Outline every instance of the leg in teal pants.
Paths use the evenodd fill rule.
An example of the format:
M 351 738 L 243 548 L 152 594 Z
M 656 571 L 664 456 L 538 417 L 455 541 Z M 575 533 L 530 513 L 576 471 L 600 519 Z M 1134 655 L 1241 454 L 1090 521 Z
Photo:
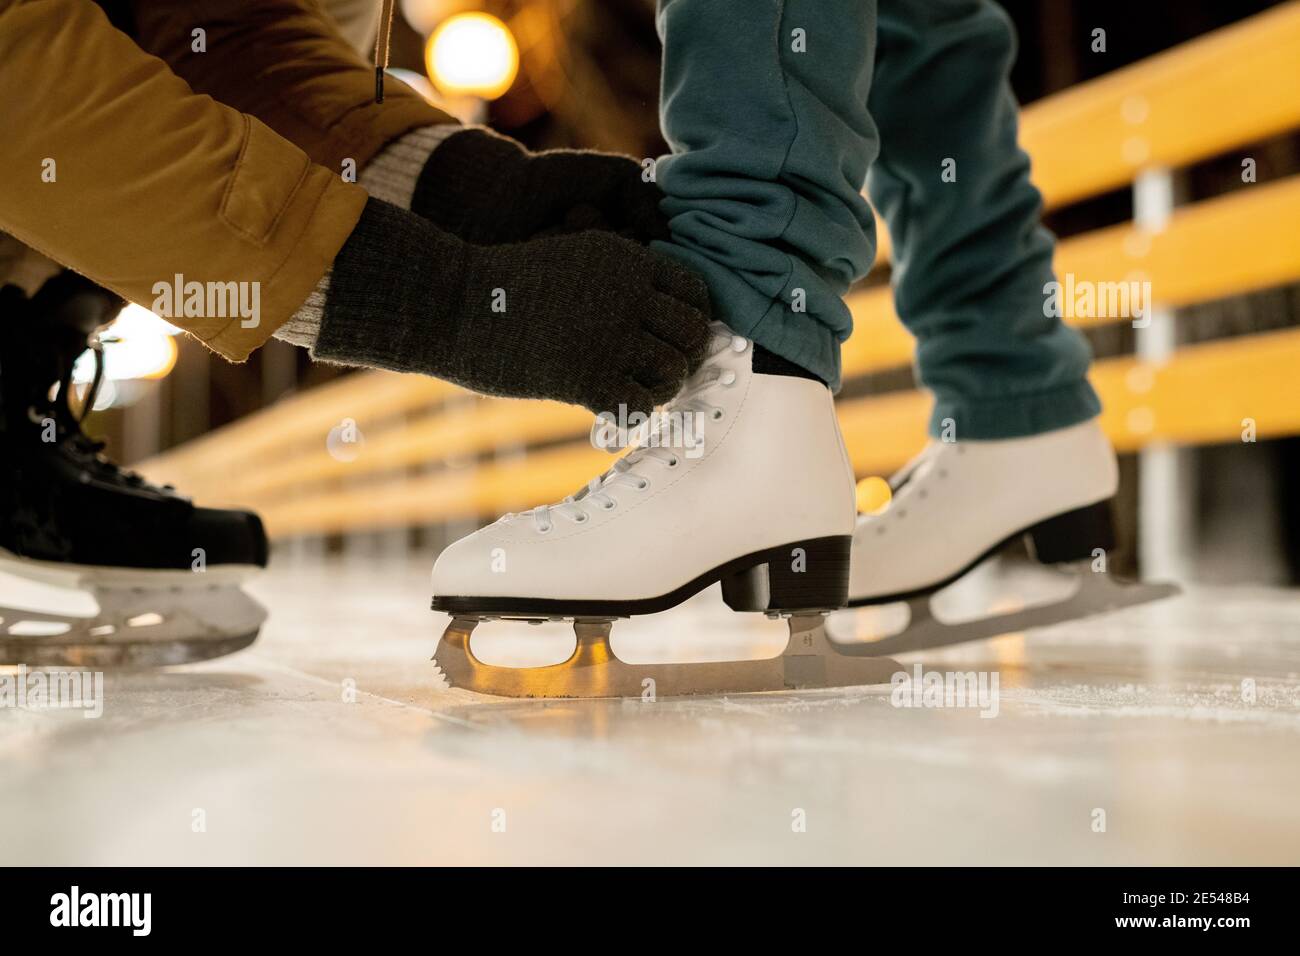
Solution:
M 1007 17 L 988 0 L 717 0 L 660 0 L 659 27 L 664 44 L 662 123 L 674 154 L 659 161 L 658 172 L 674 240 L 659 247 L 698 269 L 710 284 L 718 319 L 839 387 L 839 347 L 852 329 L 843 293 L 870 268 L 875 246 L 872 213 L 859 191 L 865 181 L 894 241 L 895 299 L 899 315 L 917 341 L 918 377 L 936 396 L 932 433 L 951 418 L 961 439 L 1009 438 L 1064 427 L 1096 416 L 1100 404 L 1085 378 L 1090 353 L 1080 334 L 1043 313 L 1044 285 L 1051 281 L 1052 237 L 1039 225 L 1040 196 L 1028 180 L 1028 160 L 1016 144 L 1016 109 L 1007 81 L 1015 41 Z

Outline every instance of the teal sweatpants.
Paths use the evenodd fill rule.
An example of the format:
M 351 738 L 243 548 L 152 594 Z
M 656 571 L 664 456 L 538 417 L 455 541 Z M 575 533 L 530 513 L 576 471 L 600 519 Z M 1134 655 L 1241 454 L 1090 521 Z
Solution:
M 656 167 L 673 238 L 655 246 L 698 270 L 710 285 L 716 319 L 839 387 L 841 346 L 853 328 L 843 295 L 871 266 L 875 251 L 874 215 L 861 193 L 864 182 L 893 239 L 894 297 L 899 316 L 917 341 L 917 377 L 936 396 L 930 431 L 937 435 L 951 419 L 957 438 L 992 439 L 1034 434 L 1078 423 L 1099 414 L 1100 403 L 1085 377 L 1091 354 L 1081 334 L 1043 313 L 1055 240 L 1040 224 L 1041 197 L 1029 180 L 1029 160 L 1017 144 L 1017 108 L 1007 80 L 1016 42 L 1003 10 L 987 0 L 659 0 L 658 27 L 664 50 L 660 122 L 673 152 Z

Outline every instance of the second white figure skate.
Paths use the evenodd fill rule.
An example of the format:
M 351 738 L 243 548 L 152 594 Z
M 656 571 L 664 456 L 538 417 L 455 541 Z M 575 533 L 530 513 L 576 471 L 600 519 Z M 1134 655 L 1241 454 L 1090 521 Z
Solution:
M 1117 579 L 1108 571 L 1108 555 L 1115 545 L 1110 503 L 1117 489 L 1118 471 L 1114 453 L 1096 420 L 1025 438 L 983 441 L 934 442 L 891 480 L 892 498 L 880 513 L 860 516 L 855 529 L 849 607 L 857 608 L 906 603 L 909 616 L 904 630 L 881 637 L 864 631 L 850 610 L 834 617 L 829 633 L 840 640 L 866 640 L 875 653 L 890 654 L 933 648 L 1054 624 L 1149 602 L 1180 593 L 1176 584 L 1134 584 Z M 1023 538 L 1034 561 L 1050 567 L 1070 585 L 1067 596 L 1050 603 L 1012 609 L 956 623 L 947 623 L 933 610 L 933 597 Z
M 853 477 L 827 388 L 810 379 L 754 372 L 752 343 L 717 325 L 709 357 L 657 422 L 612 469 L 560 503 L 506 516 L 446 548 L 433 569 L 433 608 L 453 615 L 434 658 L 452 685 L 510 697 L 639 697 L 650 687 L 657 696 L 886 683 L 899 667 L 860 648 L 838 649 L 825 640 L 824 613 L 842 606 L 847 594 L 854 513 Z M 725 603 L 734 610 L 787 616 L 791 632 L 784 654 L 773 658 L 712 663 L 628 664 L 615 657 L 608 640 L 614 619 L 666 610 L 720 580 Z M 479 622 L 495 619 L 573 620 L 578 642 L 566 662 L 542 667 L 503 667 L 484 664 L 470 650 L 470 635 Z

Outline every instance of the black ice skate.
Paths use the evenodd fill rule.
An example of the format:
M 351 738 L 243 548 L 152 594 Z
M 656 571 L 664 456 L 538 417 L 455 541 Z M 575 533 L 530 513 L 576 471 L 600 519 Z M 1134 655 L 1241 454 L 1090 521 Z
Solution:
M 93 332 L 120 307 L 120 300 L 76 274 L 67 271 L 46 283 L 30 301 L 13 285 L 0 290 L 0 448 L 0 572 L 61 590 L 24 585 L 19 603 L 43 606 L 37 611 L 0 604 L 0 663 L 39 666 L 148 666 L 182 663 L 226 655 L 254 642 L 266 611 L 239 588 L 242 581 L 266 563 L 267 544 L 260 520 L 249 512 L 197 508 L 169 487 L 156 487 L 102 457 L 101 446 L 83 434 L 70 387 L 74 362 L 89 347 L 96 353 L 96 376 L 79 406 L 91 409 L 102 372 L 102 354 Z M 74 615 L 66 588 L 89 592 L 98 611 Z M 41 590 L 65 598 L 43 601 L 36 597 Z

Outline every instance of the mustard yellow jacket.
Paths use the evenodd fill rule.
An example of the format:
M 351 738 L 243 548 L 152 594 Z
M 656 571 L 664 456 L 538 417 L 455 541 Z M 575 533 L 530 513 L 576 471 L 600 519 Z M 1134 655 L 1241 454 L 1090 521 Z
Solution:
M 255 325 L 238 316 L 176 316 L 171 319 L 231 360 L 243 360 L 294 313 L 323 275 L 360 216 L 367 194 L 343 174 L 364 165 L 385 143 L 418 126 L 452 121 L 400 83 L 388 82 L 383 104 L 374 103 L 373 68 L 354 51 L 310 0 L 138 0 L 131 4 L 131 36 L 117 29 L 91 0 L 0 0 L 0 230 L 137 303 L 152 306 L 160 283 L 259 283 L 260 314 Z

